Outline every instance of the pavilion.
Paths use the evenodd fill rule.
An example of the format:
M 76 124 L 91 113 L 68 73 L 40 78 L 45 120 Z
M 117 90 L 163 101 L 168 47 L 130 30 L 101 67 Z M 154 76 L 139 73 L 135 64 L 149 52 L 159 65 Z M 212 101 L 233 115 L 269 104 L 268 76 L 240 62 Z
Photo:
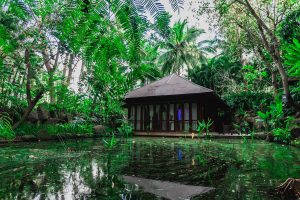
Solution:
M 222 127 L 226 122 L 226 114 L 228 110 L 228 106 L 215 94 L 213 90 L 198 85 L 175 74 L 173 74 L 131 91 L 125 96 L 125 105 L 128 110 L 128 119 L 133 124 L 134 132 L 189 132 L 196 131 L 198 121 L 211 119 L 213 123 L 210 131 L 218 132 L 222 132 Z

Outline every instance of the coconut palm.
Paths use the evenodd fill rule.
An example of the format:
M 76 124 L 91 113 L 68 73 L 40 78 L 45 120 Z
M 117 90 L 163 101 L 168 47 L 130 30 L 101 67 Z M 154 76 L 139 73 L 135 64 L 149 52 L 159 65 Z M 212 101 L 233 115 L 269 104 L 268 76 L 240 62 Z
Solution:
M 173 73 L 177 73 L 179 76 L 183 70 L 186 66 L 188 69 L 197 65 L 200 63 L 206 62 L 206 53 L 215 51 L 211 47 L 206 45 L 211 42 L 206 40 L 196 43 L 197 40 L 201 34 L 206 32 L 202 29 L 198 29 L 194 27 L 190 28 L 187 28 L 187 22 L 185 19 L 183 22 L 179 21 L 172 27 L 171 33 L 169 37 L 166 41 L 162 43 L 161 48 L 161 54 L 158 61 L 162 64 L 162 71 L 168 74 Z

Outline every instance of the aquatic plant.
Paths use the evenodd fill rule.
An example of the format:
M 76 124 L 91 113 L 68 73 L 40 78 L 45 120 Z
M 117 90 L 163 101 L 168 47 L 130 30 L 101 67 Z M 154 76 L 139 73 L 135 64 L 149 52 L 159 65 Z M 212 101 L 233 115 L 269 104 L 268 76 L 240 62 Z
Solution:
M 117 143 L 117 141 L 116 141 L 114 133 L 113 133 L 111 137 L 108 141 L 104 139 L 103 140 L 105 147 L 109 148 L 110 149 L 114 147 Z
M 117 127 L 118 132 L 127 138 L 132 136 L 133 134 L 133 128 L 132 124 L 131 124 L 127 122 L 123 122 L 121 126 L 118 128 Z
M 198 137 L 199 139 L 201 135 L 202 134 L 206 127 L 205 126 L 205 121 L 204 120 L 202 121 L 198 121 L 197 129 Z
M 198 122 L 197 133 L 198 131 L 198 137 L 199 139 L 201 135 L 204 130 L 205 130 L 207 139 L 209 136 L 210 138 L 209 129 L 212 126 L 213 122 L 209 117 L 206 123 L 205 120 L 199 121 Z

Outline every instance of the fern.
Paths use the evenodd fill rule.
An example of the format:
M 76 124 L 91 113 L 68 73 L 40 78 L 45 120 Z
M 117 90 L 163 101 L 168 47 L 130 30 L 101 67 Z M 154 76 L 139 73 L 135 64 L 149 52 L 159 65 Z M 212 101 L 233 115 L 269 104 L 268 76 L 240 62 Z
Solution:
M 12 127 L 12 121 L 7 113 L 0 113 L 0 138 L 9 139 L 13 139 L 15 135 L 13 130 Z
M 298 40 L 294 39 L 293 42 L 294 43 L 290 45 L 286 48 L 286 52 L 287 52 L 285 56 L 285 64 L 291 67 L 288 72 L 289 72 L 289 75 L 292 76 L 300 77 L 300 43 Z

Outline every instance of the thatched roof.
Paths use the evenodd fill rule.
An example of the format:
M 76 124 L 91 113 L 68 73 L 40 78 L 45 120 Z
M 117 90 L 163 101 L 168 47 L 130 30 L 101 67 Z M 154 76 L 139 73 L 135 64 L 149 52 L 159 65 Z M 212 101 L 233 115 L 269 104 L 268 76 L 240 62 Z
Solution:
M 166 96 L 177 95 L 196 94 L 205 93 L 211 93 L 214 91 L 213 90 L 203 87 L 185 79 L 175 74 L 173 74 L 156 81 L 142 87 L 129 92 L 125 97 L 125 99 L 135 98 L 148 97 Z

